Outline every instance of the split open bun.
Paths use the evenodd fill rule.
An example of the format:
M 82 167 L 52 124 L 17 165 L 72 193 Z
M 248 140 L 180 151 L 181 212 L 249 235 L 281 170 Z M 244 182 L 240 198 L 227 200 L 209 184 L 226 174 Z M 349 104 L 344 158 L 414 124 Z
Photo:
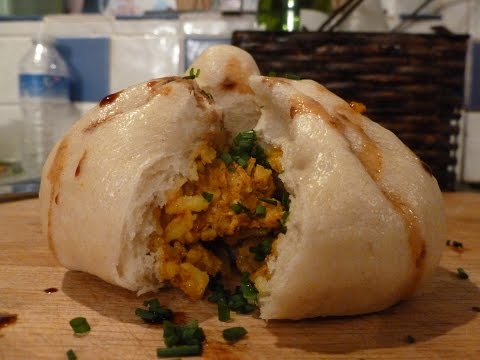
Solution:
M 109 96 L 77 122 L 51 152 L 43 170 L 40 195 L 43 230 L 54 253 L 65 267 L 93 274 L 109 282 L 137 292 L 151 291 L 175 282 L 163 279 L 166 269 L 159 271 L 167 257 L 165 250 L 155 253 L 151 239 L 168 238 L 168 227 L 156 218 L 178 219 L 180 211 L 174 209 L 187 191 L 205 191 L 195 182 L 202 182 L 208 169 L 226 169 L 219 159 L 213 160 L 205 149 L 214 149 L 218 158 L 236 133 L 254 128 L 259 144 L 277 154 L 279 166 L 257 168 L 262 174 L 275 173 L 290 198 L 288 214 L 283 231 L 274 230 L 273 248 L 253 278 L 259 292 L 260 316 L 265 319 L 297 319 L 320 316 L 361 314 L 381 310 L 422 291 L 427 286 L 438 263 L 445 240 L 445 224 L 442 196 L 435 179 L 424 164 L 393 134 L 353 109 L 349 104 L 314 81 L 259 76 L 257 65 L 246 52 L 230 46 L 219 46 L 208 49 L 191 67 L 200 69 L 199 77 L 193 80 L 176 77 L 152 80 Z M 206 186 L 215 187 L 212 207 L 221 200 L 236 196 L 233 190 L 214 186 L 211 178 Z M 250 226 L 266 226 L 266 220 L 226 211 L 232 224 L 242 215 Z M 189 252 L 194 245 L 210 242 L 203 239 L 195 243 L 186 234 L 182 251 Z M 250 169 L 254 180 L 255 167 L 243 170 L 237 165 L 224 172 L 226 178 Z M 281 210 L 279 205 L 265 204 L 269 215 Z M 206 210 L 197 210 L 193 218 L 201 219 Z

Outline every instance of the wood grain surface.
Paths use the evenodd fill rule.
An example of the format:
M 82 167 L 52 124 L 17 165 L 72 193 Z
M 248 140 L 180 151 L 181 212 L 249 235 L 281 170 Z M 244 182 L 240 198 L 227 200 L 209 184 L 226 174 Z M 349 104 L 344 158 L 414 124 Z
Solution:
M 183 312 L 187 319 L 198 319 L 206 332 L 207 342 L 203 355 L 204 359 L 458 359 L 480 359 L 480 322 L 478 310 L 480 306 L 480 193 L 445 193 L 449 239 L 463 242 L 465 250 L 460 253 L 446 247 L 434 280 L 432 292 L 412 300 L 403 302 L 383 312 L 363 316 L 313 319 L 301 321 L 264 321 L 249 315 L 234 315 L 232 323 L 222 323 L 217 320 L 215 306 L 205 301 L 193 303 L 175 290 L 163 290 L 154 295 L 150 294 L 139 297 L 128 291 L 108 284 L 91 275 L 65 269 L 52 256 L 42 236 L 38 217 L 39 207 L 37 199 L 0 204 L 0 313 L 17 314 L 18 320 L 13 324 L 0 328 L 0 359 L 66 359 L 66 351 L 73 348 L 79 359 L 156 359 L 156 347 L 163 347 L 162 327 L 145 324 L 135 316 L 134 309 L 142 305 L 143 300 L 155 297 L 175 311 Z M 233 345 L 227 345 L 222 338 L 221 331 L 230 326 L 244 326 L 248 331 L 247 337 Z M 93 330 L 83 338 L 74 336 L 68 320 L 78 316 L 86 316 Z M 463 281 L 455 275 L 457 267 L 463 267 L 471 277 Z M 53 287 L 59 290 L 49 294 L 43 290 Z M 415 339 L 415 343 L 408 343 L 405 338 L 409 335 Z

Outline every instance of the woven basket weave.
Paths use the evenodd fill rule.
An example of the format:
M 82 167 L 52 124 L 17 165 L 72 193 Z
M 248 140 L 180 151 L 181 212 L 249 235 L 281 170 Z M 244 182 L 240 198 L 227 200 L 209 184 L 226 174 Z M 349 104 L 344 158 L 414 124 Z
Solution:
M 465 62 L 468 36 L 460 35 L 440 35 L 352 33 L 302 32 L 295 33 L 243 31 L 233 33 L 232 44 L 243 48 L 255 58 L 262 73 L 290 74 L 315 80 L 348 101 L 357 101 L 366 105 L 369 117 L 392 131 L 426 163 L 430 166 L 442 190 L 454 190 L 455 180 L 456 151 L 458 147 L 457 139 L 463 99 Z

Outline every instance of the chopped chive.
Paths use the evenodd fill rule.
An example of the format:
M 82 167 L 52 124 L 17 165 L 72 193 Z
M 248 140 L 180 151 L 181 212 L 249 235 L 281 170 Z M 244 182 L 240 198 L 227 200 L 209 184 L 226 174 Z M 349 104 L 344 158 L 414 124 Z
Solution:
M 237 214 L 239 214 L 243 212 L 243 208 L 241 207 L 239 203 L 235 203 L 231 205 L 232 210 Z
M 161 323 L 165 320 L 169 320 L 173 318 L 173 314 L 172 310 L 171 310 L 166 307 L 161 305 L 158 299 L 152 299 L 144 301 L 144 305 L 148 308 L 147 309 L 137 308 L 135 311 L 135 315 L 136 315 L 146 322 L 155 324 L 157 323 Z
M 249 251 L 255 255 L 255 260 L 259 262 L 264 261 L 267 256 L 271 253 L 272 247 L 272 240 L 270 239 L 265 239 L 257 245 L 249 248 Z
M 189 75 L 185 76 L 184 79 L 190 79 L 192 80 L 199 77 L 200 73 L 200 69 L 191 68 L 189 72 Z
M 85 317 L 78 317 L 74 318 L 69 322 L 76 336 L 77 335 L 82 335 L 87 333 L 91 330 L 90 326 Z
M 237 286 L 233 295 L 229 290 L 224 288 L 222 284 L 218 282 L 218 279 L 212 277 L 209 287 L 213 293 L 208 297 L 208 301 L 213 302 L 219 304 L 227 304 L 228 308 L 229 309 L 238 313 L 245 314 L 249 313 L 255 310 L 256 306 L 249 303 L 242 293 L 239 286 Z M 225 315 L 223 314 L 219 314 L 219 319 Z M 218 307 L 219 311 L 226 311 Z
M 209 202 L 211 202 L 213 199 L 214 195 L 211 193 L 207 192 L 203 192 L 202 195 L 203 198 Z
M 281 203 L 284 208 L 284 209 L 288 211 L 289 209 L 290 204 L 289 193 L 285 191 L 283 191 L 281 195 Z
M 226 322 L 230 321 L 231 320 L 230 315 L 230 310 L 227 303 L 225 301 L 221 301 L 217 303 L 218 311 L 218 317 L 219 321 Z
M 267 198 L 259 198 L 260 201 L 273 205 L 275 205 L 276 206 L 278 202 L 276 199 L 270 198 L 271 199 Z
M 170 348 L 170 347 L 184 345 L 201 345 L 205 339 L 205 336 L 202 328 L 198 326 L 198 321 L 193 320 L 184 325 L 176 325 L 165 319 L 164 324 L 164 332 L 163 336 L 165 345 Z
M 77 357 L 75 353 L 72 349 L 70 349 L 66 352 L 67 358 L 69 360 L 77 360 Z
M 231 204 L 231 208 L 236 214 L 247 213 L 247 214 L 251 212 L 250 211 L 247 207 L 242 204 L 238 202 L 237 203 Z
M 220 158 L 227 166 L 233 163 L 234 160 L 233 159 L 231 155 L 227 152 L 223 152 L 220 156 Z
M 202 347 L 198 344 L 192 345 L 184 345 L 176 346 L 165 348 L 157 348 L 157 358 L 167 357 L 190 356 L 200 355 L 202 351 Z
M 234 327 L 223 330 L 223 335 L 224 339 L 230 342 L 238 341 L 242 338 L 247 334 L 247 330 L 243 327 Z
M 266 208 L 267 207 L 260 205 L 256 207 L 255 214 L 258 217 L 265 217 L 266 215 Z
M 457 276 L 461 279 L 468 279 L 469 277 L 468 273 L 462 268 L 457 268 Z
M 248 161 L 242 158 L 240 158 L 237 160 L 238 166 L 239 164 L 242 168 L 246 169 L 244 168 L 247 168 L 248 164 Z
M 248 302 L 252 303 L 256 303 L 258 298 L 258 291 L 254 284 L 249 278 L 249 274 L 248 272 L 244 272 L 241 279 L 240 286 L 240 290 L 242 294 Z

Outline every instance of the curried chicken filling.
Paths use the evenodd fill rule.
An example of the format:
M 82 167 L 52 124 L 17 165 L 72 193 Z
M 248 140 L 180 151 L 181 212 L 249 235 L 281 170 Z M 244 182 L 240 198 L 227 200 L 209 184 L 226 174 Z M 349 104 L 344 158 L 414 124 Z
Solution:
M 198 299 L 203 295 L 211 277 L 221 273 L 228 276 L 236 269 L 243 273 L 248 272 L 253 280 L 257 276 L 268 276 L 265 260 L 270 256 L 274 256 L 274 242 L 280 232 L 286 231 L 284 225 L 288 212 L 288 196 L 277 176 L 282 171 L 280 161 L 282 153 L 280 149 L 270 148 L 265 151 L 258 145 L 255 132 L 250 131 L 236 135 L 232 147 L 226 151 L 218 151 L 212 146 L 206 144 L 199 149 L 195 162 L 198 173 L 198 181 L 188 181 L 178 190 L 169 194 L 167 202 L 163 208 L 154 208 L 154 215 L 158 219 L 157 232 L 151 239 L 150 247 L 156 254 L 158 259 L 156 271 L 158 279 L 169 281 L 171 285 L 180 289 L 192 299 Z

